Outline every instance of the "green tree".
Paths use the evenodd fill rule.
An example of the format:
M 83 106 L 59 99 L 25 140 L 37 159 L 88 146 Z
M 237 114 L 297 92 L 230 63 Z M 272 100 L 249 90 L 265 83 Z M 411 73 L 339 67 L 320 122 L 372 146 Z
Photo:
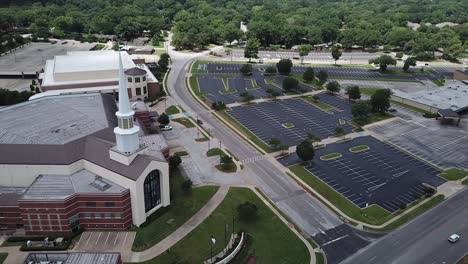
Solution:
M 278 70 L 279 74 L 284 75 L 289 75 L 292 69 L 293 64 L 291 60 L 289 59 L 281 59 L 276 65 L 276 66 Z
M 235 25 L 237 24 L 231 23 L 227 25 L 226 26 L 223 31 L 223 37 L 229 44 L 229 46 L 231 46 L 233 41 L 235 40 L 239 40 L 243 34 L 243 33 L 238 26 Z
M 340 57 L 341 57 L 342 53 L 342 52 L 338 46 L 336 45 L 334 45 L 331 50 L 332 57 L 333 57 L 335 61 L 335 66 Z
M 243 64 L 240 69 L 240 72 L 244 75 L 248 75 L 252 74 L 252 65 L 250 64 Z
M 248 103 L 254 99 L 255 99 L 255 97 L 247 92 L 244 92 L 240 94 L 240 96 L 242 99 L 242 101 Z
M 396 65 L 397 61 L 395 59 L 388 55 L 383 55 L 369 60 L 369 64 L 378 64 L 381 72 L 385 72 L 387 69 L 388 65 Z
M 298 145 L 297 145 L 296 149 L 296 153 L 300 159 L 304 161 L 308 161 L 313 159 L 315 154 L 313 145 L 311 141 L 309 140 L 305 140 Z
M 276 138 L 271 138 L 269 141 L 269 145 L 275 150 L 277 150 L 281 144 L 281 143 L 280 139 Z
M 302 45 L 298 47 L 298 52 L 301 59 L 301 65 L 303 62 L 304 57 L 308 55 L 311 50 L 311 45 Z
M 390 104 L 391 90 L 389 89 L 380 89 L 375 92 L 371 97 L 370 102 L 372 110 L 371 111 L 384 113 L 385 112 L 390 108 Z
M 169 166 L 171 169 L 175 169 L 176 168 L 180 165 L 182 161 L 180 156 L 176 154 L 175 154 L 169 157 Z
M 346 94 L 347 94 L 349 99 L 352 100 L 356 100 L 361 98 L 361 92 L 359 86 L 355 85 L 353 86 L 348 86 L 346 89 Z
M 330 81 L 332 82 L 328 82 L 326 86 L 327 91 L 331 93 L 336 93 L 340 91 L 340 84 L 336 81 Z
M 162 53 L 160 56 L 160 58 L 158 62 L 158 64 L 161 68 L 165 70 L 165 68 L 166 70 L 169 64 L 169 60 L 170 58 L 169 54 L 165 53 Z
M 335 134 L 338 136 L 344 135 L 345 134 L 345 130 L 341 127 L 336 127 L 335 130 Z
M 158 118 L 158 122 L 162 125 L 168 125 L 170 122 L 169 116 L 165 113 L 162 113 Z
M 322 85 L 328 80 L 328 73 L 325 71 L 322 70 L 318 72 L 317 77 L 321 86 Z
M 244 50 L 244 57 L 249 58 L 249 62 L 251 62 L 251 59 L 254 58 L 258 58 L 258 54 L 260 43 L 257 38 L 251 38 L 247 40 L 246 46 Z
M 403 69 L 406 73 L 408 71 L 410 66 L 416 66 L 416 58 L 414 57 L 408 57 L 404 62 Z
M 299 82 L 297 79 L 290 77 L 288 77 L 284 79 L 282 83 L 282 87 L 285 91 L 289 92 L 296 91 L 299 89 Z
M 277 68 L 274 66 L 270 65 L 266 67 L 265 70 L 265 75 L 267 75 L 271 76 L 276 74 L 277 72 Z
M 303 79 L 307 82 L 312 82 L 315 78 L 315 74 L 313 68 L 309 67 L 307 67 L 303 74 Z
M 367 122 L 368 117 L 370 113 L 371 109 L 368 102 L 366 101 L 358 101 L 353 104 L 351 108 L 351 112 L 354 118 L 358 119 L 359 121 L 363 123 Z

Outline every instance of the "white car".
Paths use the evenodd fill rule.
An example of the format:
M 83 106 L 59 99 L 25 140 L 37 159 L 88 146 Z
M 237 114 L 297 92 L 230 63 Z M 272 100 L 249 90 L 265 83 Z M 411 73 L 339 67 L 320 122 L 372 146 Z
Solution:
M 173 129 L 172 126 L 166 126 L 168 125 L 161 127 L 160 130 L 163 131 L 169 131 Z
M 453 243 L 457 242 L 460 238 L 460 236 L 456 234 L 453 234 L 449 236 L 448 241 L 452 243 Z

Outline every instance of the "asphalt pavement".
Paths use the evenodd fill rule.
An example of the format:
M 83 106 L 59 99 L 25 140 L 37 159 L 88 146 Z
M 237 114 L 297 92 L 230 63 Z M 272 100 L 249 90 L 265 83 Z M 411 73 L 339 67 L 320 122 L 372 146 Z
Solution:
M 434 264 L 453 264 L 467 253 L 468 249 L 468 189 L 465 190 L 444 202 L 408 224 L 378 240 L 342 262 L 348 264 L 361 263 L 398 264 L 413 264 L 417 263 Z M 459 241 L 453 244 L 448 241 L 448 236 L 454 233 L 458 233 L 461 237 Z

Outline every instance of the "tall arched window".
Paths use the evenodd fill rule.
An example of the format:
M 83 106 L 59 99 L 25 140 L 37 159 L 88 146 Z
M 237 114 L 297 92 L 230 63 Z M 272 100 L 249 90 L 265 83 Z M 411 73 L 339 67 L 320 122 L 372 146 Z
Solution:
M 161 203 L 160 181 L 160 172 L 157 170 L 153 170 L 153 171 L 149 173 L 144 182 L 144 192 L 145 208 L 145 212 L 149 211 Z

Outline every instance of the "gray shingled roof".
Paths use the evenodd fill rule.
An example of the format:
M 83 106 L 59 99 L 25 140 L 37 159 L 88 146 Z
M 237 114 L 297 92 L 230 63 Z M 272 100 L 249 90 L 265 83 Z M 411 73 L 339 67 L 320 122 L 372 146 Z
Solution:
M 136 67 L 129 69 L 124 72 L 126 75 L 131 76 L 141 76 L 146 74 L 146 71 L 140 68 Z
M 72 118 L 78 116 L 89 122 L 94 122 L 92 117 L 91 120 L 87 115 L 92 115 L 101 116 L 102 124 L 97 124 L 94 129 L 88 129 L 72 135 L 70 140 L 65 135 L 60 135 L 60 140 L 51 140 L 37 141 L 33 144 L 28 141 L 21 142 L 17 138 L 22 136 L 12 128 L 0 124 L 0 131 L 4 129 L 18 134 L 18 136 L 6 141 L 5 137 L 0 143 L 0 164 L 68 165 L 81 159 L 84 159 L 105 168 L 131 179 L 136 180 L 152 160 L 164 161 L 158 157 L 152 157 L 144 155 L 138 155 L 129 167 L 109 158 L 109 149 L 115 145 L 115 137 L 113 130 L 117 123 L 115 115 L 117 108 L 114 98 L 110 95 L 100 94 L 90 94 L 86 95 L 73 95 L 46 97 L 10 107 L 0 109 L 0 115 L 3 121 L 5 113 L 16 115 L 20 115 L 23 113 L 32 113 L 30 108 L 41 109 L 50 109 L 40 104 L 49 104 L 55 106 L 55 112 L 66 112 Z M 22 126 L 27 126 L 36 123 L 35 118 L 39 115 L 29 115 L 29 118 L 23 119 L 26 123 Z M 66 103 L 60 102 L 59 97 L 70 103 L 73 102 L 78 104 L 74 106 L 70 106 L 74 111 L 64 110 L 68 107 Z M 75 114 L 76 111 L 80 112 L 78 105 L 82 105 L 85 109 L 80 113 Z M 82 119 L 76 119 L 76 123 L 81 123 Z M 49 122 L 48 126 L 53 128 L 53 123 Z M 59 121 L 66 120 L 62 116 Z M 66 100 L 72 98 L 71 102 Z M 18 112 L 12 111 L 15 108 Z M 82 116 L 81 113 L 87 113 Z

